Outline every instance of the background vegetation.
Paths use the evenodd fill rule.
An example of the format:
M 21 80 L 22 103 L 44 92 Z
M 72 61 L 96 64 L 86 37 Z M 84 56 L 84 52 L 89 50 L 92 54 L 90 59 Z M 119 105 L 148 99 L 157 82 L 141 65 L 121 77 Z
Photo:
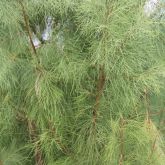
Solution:
M 0 128 L 0 164 L 5 165 L 83 165 L 163 165 L 165 161 L 164 148 L 164 103 L 165 48 L 164 23 L 163 18 L 147 18 L 143 11 L 145 0 L 46 0 L 0 0 L 0 7 Z M 33 44 L 34 34 L 41 40 L 45 25 L 45 16 L 52 16 L 54 20 L 51 39 L 47 42 L 42 42 L 39 49 Z

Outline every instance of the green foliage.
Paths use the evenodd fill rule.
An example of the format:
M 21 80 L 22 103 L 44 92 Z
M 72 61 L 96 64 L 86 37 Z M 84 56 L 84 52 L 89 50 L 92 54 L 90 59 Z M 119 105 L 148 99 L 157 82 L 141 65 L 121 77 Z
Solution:
M 164 44 L 164 22 L 146 17 L 143 12 L 144 0 L 139 1 L 135 0 L 80 0 L 0 0 L 0 7 L 0 123 L 0 164 L 9 165 L 22 164 L 29 165 L 36 164 L 40 165 L 44 164 L 49 165 L 130 165 L 163 165 L 165 161 L 164 147 L 163 138 L 164 140 L 163 123 L 163 118 L 158 115 L 153 117 L 151 113 L 157 113 L 164 108 L 164 94 L 163 90 L 164 86 L 164 78 L 165 72 L 164 55 L 165 51 Z M 29 40 L 31 33 L 35 32 L 37 37 L 41 39 L 45 24 L 45 17 L 51 15 L 54 19 L 54 23 L 52 35 L 50 41 L 44 43 L 35 51 Z M 59 36 L 61 33 L 63 38 L 62 43 L 59 43 Z M 39 31 L 36 30 L 36 25 L 40 25 Z

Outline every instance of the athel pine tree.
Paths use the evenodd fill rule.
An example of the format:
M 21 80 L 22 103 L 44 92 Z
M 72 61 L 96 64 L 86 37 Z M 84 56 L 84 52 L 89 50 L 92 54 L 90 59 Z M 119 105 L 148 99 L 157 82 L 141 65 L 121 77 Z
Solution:
M 165 36 L 163 12 L 161 2 L 156 6 L 156 1 L 147 3 L 143 0 L 0 0 L 0 165 L 124 165 L 164 165 L 165 159 L 163 140 L 163 128 L 164 94 L 163 90 L 165 70 Z

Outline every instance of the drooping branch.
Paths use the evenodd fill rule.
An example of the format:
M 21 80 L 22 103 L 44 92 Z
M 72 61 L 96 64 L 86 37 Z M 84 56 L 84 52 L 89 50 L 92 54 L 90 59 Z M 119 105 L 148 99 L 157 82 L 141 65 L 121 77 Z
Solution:
M 97 89 L 96 93 L 95 104 L 93 110 L 93 124 L 96 125 L 97 115 L 101 99 L 101 98 L 103 91 L 105 83 L 106 75 L 105 77 L 104 68 L 103 66 L 100 66 L 99 71 L 99 76 L 97 84 Z

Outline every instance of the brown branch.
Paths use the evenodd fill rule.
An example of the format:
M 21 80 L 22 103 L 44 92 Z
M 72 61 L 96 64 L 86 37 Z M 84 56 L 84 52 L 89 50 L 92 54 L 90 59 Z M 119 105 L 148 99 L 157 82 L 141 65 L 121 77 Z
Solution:
M 62 152 L 66 154 L 67 155 L 69 155 L 70 151 L 69 150 L 61 141 L 57 134 L 56 128 L 53 126 L 51 122 L 49 122 L 49 127 L 51 128 L 49 128 L 51 131 L 55 139 L 55 141 L 59 146 Z
M 21 0 L 19 0 L 19 3 L 22 9 L 23 18 L 24 18 L 25 25 L 30 41 L 31 45 L 34 55 L 37 60 L 38 64 L 40 63 L 38 58 L 37 55 L 36 49 L 33 43 L 31 29 L 29 23 L 28 14 L 27 16 L 25 8 Z M 36 124 L 35 122 L 30 120 L 31 119 L 27 119 L 28 126 L 30 139 L 33 141 L 31 142 L 35 142 L 37 137 L 37 131 Z M 39 146 L 37 143 L 37 146 L 35 148 L 35 161 L 37 165 L 43 165 L 44 163 L 42 159 L 42 154 Z
M 97 115 L 100 103 L 101 98 L 103 91 L 105 83 L 105 80 L 106 76 L 105 78 L 104 67 L 102 66 L 100 66 L 99 71 L 99 76 L 97 86 L 97 91 L 96 95 L 95 104 L 93 110 L 93 121 L 94 125 L 96 125 Z
M 29 135 L 32 142 L 36 142 L 37 135 L 37 131 L 35 130 L 37 130 L 35 122 L 30 120 L 29 118 L 27 121 L 28 123 Z M 42 152 L 41 152 L 39 144 L 37 142 L 35 149 L 35 159 L 36 165 L 43 165 L 44 163 L 43 159 L 42 158 Z
M 153 154 L 156 148 L 156 143 L 158 135 L 157 135 L 154 140 L 152 145 L 151 152 L 150 157 L 149 155 L 149 160 L 151 160 Z
M 32 120 L 31 120 L 27 117 L 25 113 L 21 112 L 17 112 L 17 116 L 16 116 L 18 120 L 23 122 L 27 123 L 28 130 L 29 134 L 29 139 L 30 137 L 31 142 L 35 143 L 36 142 L 37 134 L 37 130 L 36 123 Z M 43 165 L 44 163 L 42 157 L 42 152 L 41 152 L 39 144 L 37 143 L 35 147 L 35 154 L 34 158 L 35 158 L 36 165 Z
M 146 115 L 147 125 L 148 123 L 147 127 L 150 132 L 150 129 L 152 129 L 151 126 L 152 128 L 151 124 L 152 120 L 151 122 L 151 115 L 150 104 L 147 90 L 146 88 L 144 91 L 144 97 L 146 109 Z M 157 134 L 156 137 L 152 137 L 154 138 L 151 149 L 151 153 L 149 157 L 149 161 L 150 161 L 153 155 L 156 148 L 156 143 L 158 136 Z M 160 112 L 160 116 L 162 114 L 163 110 Z M 159 125 L 160 127 L 160 122 Z
M 21 0 L 19 0 L 20 5 L 21 5 L 23 17 L 24 19 L 26 30 L 28 34 L 30 41 L 33 52 L 36 59 L 39 65 L 40 62 L 37 56 L 37 52 L 35 47 L 33 43 L 31 29 L 29 23 L 28 15 L 27 14 L 24 6 Z
M 150 105 L 148 95 L 147 89 L 145 89 L 144 92 L 144 98 L 146 110 L 146 119 L 148 124 L 150 125 L 151 123 L 151 118 Z
M 124 120 L 122 116 L 120 119 L 120 154 L 119 161 L 119 165 L 123 165 L 124 161 Z

